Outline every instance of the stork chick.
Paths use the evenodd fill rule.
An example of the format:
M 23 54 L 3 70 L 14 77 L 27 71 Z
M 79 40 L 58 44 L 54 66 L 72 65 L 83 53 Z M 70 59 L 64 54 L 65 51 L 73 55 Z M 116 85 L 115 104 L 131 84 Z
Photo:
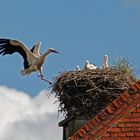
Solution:
M 76 66 L 76 71 L 80 71 L 81 70 L 79 65 Z
M 97 69 L 97 66 L 94 64 L 89 64 L 91 63 L 87 60 L 85 64 L 85 69 L 88 70 L 93 70 Z
M 4 55 L 8 54 L 12 54 L 16 52 L 17 52 L 22 56 L 24 61 L 23 66 L 24 64 L 24 68 L 21 72 L 21 73 L 23 76 L 27 76 L 31 74 L 33 72 L 38 71 L 39 73 L 39 75 L 40 79 L 45 81 L 49 83 L 50 84 L 52 83 L 47 80 L 45 79 L 44 78 L 42 71 L 42 66 L 45 61 L 50 53 L 57 53 L 59 52 L 53 49 L 54 48 L 49 48 L 46 52 L 41 55 L 40 54 L 39 50 L 40 48 L 41 43 L 39 43 L 35 44 L 31 50 L 28 49 L 25 44 L 21 43 L 20 41 L 8 39 L 0 39 L 0 54 Z
M 102 68 L 104 69 L 108 69 L 109 68 L 108 59 L 108 55 L 104 55 L 104 63 Z

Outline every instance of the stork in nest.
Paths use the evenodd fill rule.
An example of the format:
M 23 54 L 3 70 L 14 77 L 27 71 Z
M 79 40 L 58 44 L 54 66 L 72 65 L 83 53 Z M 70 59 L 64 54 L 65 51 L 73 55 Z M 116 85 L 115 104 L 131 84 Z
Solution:
M 76 66 L 76 71 L 80 71 L 81 70 L 79 65 Z
M 45 81 L 49 83 L 50 85 L 51 83 L 51 82 L 45 79 L 44 78 L 42 71 L 42 66 L 45 61 L 50 53 L 57 53 L 59 52 L 52 48 L 50 48 L 43 53 L 41 56 L 40 51 L 41 42 L 38 43 L 34 45 L 32 49 L 30 51 L 26 46 L 26 45 L 21 42 L 17 40 L 5 39 L 0 39 L 0 54 L 5 55 L 9 54 L 13 54 L 13 53 L 17 52 L 23 57 L 24 63 L 23 61 L 24 68 L 21 72 L 21 73 L 23 76 L 27 76 L 31 74 L 33 72 L 38 71 L 39 75 L 38 76 L 40 79 Z
M 85 70 L 93 70 L 97 69 L 97 66 L 94 64 L 92 64 L 87 60 L 85 64 Z
M 102 67 L 104 69 L 109 69 L 108 59 L 108 55 L 104 55 L 104 63 Z

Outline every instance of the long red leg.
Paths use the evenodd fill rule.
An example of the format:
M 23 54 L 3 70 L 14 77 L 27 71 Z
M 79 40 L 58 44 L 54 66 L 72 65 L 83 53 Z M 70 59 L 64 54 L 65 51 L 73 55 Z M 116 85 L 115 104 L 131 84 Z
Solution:
M 40 79 L 50 84 L 51 86 L 52 84 L 48 79 L 47 81 L 44 77 L 40 77 Z
M 44 77 L 42 72 L 41 67 L 38 71 L 38 75 L 39 73 L 38 77 Z
M 51 86 L 52 84 L 49 80 L 45 79 L 42 73 L 41 69 L 39 69 L 39 73 L 38 77 L 42 80 L 50 84 Z

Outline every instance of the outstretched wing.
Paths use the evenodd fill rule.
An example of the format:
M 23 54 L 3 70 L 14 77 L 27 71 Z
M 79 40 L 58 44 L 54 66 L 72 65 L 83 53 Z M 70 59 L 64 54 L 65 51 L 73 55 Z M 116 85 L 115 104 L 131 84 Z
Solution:
M 35 57 L 26 46 L 22 43 L 16 40 L 4 39 L 0 39 L 0 54 L 4 55 L 8 54 L 12 54 L 16 52 L 17 52 L 23 57 L 24 61 L 24 67 L 25 69 L 29 67 L 33 58 Z
M 35 55 L 38 57 L 41 55 L 40 52 L 40 50 L 41 42 L 38 42 L 38 43 L 34 45 L 30 51 Z

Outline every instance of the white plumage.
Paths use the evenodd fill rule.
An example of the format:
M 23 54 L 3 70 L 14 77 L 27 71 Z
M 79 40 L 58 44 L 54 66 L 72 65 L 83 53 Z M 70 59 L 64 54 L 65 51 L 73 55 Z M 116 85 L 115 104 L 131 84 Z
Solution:
M 85 64 L 85 69 L 89 70 L 93 70 L 97 69 L 97 66 L 93 64 L 92 64 L 87 60 Z
M 80 71 L 80 69 L 81 71 L 80 66 L 77 65 L 76 67 L 76 71 Z
M 108 69 L 109 68 L 108 59 L 108 55 L 104 55 L 104 63 L 102 68 L 104 69 Z
M 35 71 L 38 71 L 39 72 L 39 76 L 42 80 L 46 80 L 43 77 L 42 70 L 42 66 L 44 62 L 47 58 L 50 53 L 57 53 L 59 52 L 53 49 L 54 48 L 49 48 L 46 52 L 41 55 L 39 51 L 40 51 L 41 42 L 38 43 L 34 45 L 32 49 L 30 51 L 26 46 L 26 45 L 20 42 L 20 41 L 8 39 L 0 39 L 0 54 L 4 55 L 8 54 L 12 54 L 16 52 L 17 52 L 23 57 L 24 61 L 24 69 L 21 71 L 22 75 L 28 76 L 31 73 Z M 46 81 L 50 83 L 47 79 Z

